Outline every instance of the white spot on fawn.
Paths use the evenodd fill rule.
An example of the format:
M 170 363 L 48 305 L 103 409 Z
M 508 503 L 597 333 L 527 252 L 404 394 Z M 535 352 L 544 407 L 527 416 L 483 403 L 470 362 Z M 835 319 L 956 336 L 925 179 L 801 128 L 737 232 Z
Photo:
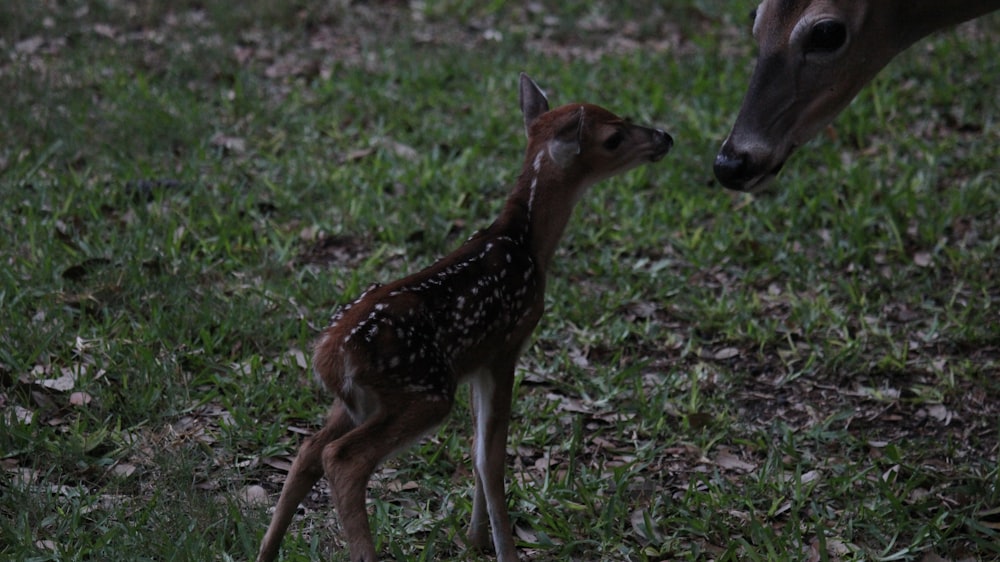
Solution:
M 538 180 L 537 175 L 541 169 L 544 151 L 539 151 L 536 155 L 533 162 L 533 168 L 536 174 L 532 179 L 530 186 L 530 192 L 528 206 L 528 210 L 529 218 L 532 211 L 535 197 Z

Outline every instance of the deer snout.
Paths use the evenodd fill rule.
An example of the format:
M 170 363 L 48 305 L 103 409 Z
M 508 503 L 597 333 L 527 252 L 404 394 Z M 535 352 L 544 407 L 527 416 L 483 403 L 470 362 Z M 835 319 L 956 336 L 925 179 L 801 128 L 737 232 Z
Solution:
M 784 159 L 779 160 L 776 164 L 771 164 L 767 158 L 759 158 L 754 156 L 753 151 L 741 150 L 734 148 L 731 142 L 727 141 L 717 155 L 713 168 L 716 177 L 726 188 L 742 191 L 756 191 L 764 186 L 777 175 L 784 163 Z
M 673 138 L 666 132 L 660 129 L 655 129 L 652 134 L 654 146 L 654 151 L 650 158 L 650 162 L 656 162 L 663 158 L 670 150 L 673 145 Z

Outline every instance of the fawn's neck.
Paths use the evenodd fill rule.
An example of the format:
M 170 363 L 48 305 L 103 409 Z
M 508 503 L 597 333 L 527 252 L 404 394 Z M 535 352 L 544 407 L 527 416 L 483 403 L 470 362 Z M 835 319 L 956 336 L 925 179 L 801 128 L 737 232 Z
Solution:
M 512 238 L 523 241 L 531 250 L 540 272 L 546 271 L 565 229 L 576 203 L 586 186 L 582 178 L 570 171 L 559 169 L 551 160 L 543 147 L 528 152 L 520 175 L 497 222 Z

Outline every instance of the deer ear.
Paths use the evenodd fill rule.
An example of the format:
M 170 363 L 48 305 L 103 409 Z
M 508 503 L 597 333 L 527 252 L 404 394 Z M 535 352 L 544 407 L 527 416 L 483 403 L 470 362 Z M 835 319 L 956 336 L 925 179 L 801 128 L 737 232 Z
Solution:
M 529 135 L 531 125 L 540 115 L 548 111 L 549 107 L 547 98 L 545 94 L 532 79 L 522 72 L 520 75 L 519 94 L 519 99 L 520 105 L 524 118 L 525 132 Z
M 556 133 L 555 137 L 547 143 L 550 156 L 557 165 L 564 169 L 569 167 L 573 161 L 581 152 L 584 131 L 585 115 L 584 107 L 580 106 L 573 114 L 572 119 Z

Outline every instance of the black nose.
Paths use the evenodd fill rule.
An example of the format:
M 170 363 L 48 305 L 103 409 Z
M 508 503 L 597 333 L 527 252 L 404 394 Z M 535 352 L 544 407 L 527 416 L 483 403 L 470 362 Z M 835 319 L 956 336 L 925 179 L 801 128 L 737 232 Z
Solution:
M 673 138 L 663 130 L 655 129 L 652 135 L 655 146 L 654 152 L 651 156 L 651 161 L 657 161 L 664 157 L 670 150 L 673 144 Z
M 716 178 L 727 188 L 740 190 L 744 189 L 748 179 L 749 157 L 744 153 L 732 153 L 724 147 L 718 154 L 715 160 L 713 168 Z
M 665 144 L 668 150 L 673 146 L 674 141 L 672 137 L 666 132 L 661 130 L 657 130 L 658 138 L 662 144 Z

